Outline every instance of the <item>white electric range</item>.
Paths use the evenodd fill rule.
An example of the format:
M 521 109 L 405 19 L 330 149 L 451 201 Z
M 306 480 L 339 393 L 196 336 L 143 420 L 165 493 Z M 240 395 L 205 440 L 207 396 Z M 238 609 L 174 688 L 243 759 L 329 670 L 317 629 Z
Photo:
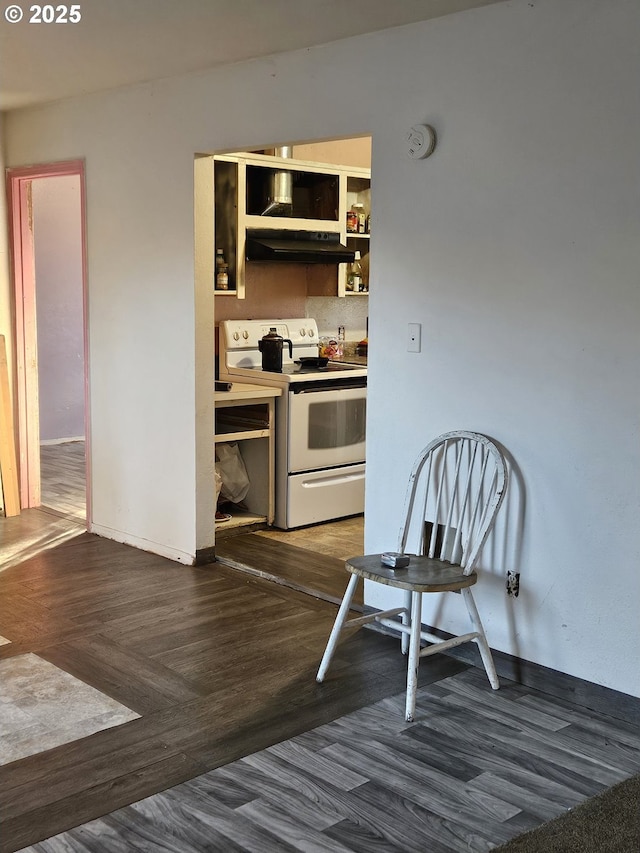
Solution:
M 366 399 L 367 367 L 331 361 L 323 368 L 303 366 L 299 359 L 318 356 L 319 335 L 316 321 L 309 318 L 293 319 L 239 320 L 221 321 L 219 331 L 219 380 L 234 382 L 247 382 L 283 388 L 283 395 L 276 400 L 276 526 L 285 529 L 293 528 L 361 513 L 364 509 Z M 292 341 L 292 358 L 284 346 L 282 372 L 263 371 L 259 340 L 273 328 L 285 339 Z

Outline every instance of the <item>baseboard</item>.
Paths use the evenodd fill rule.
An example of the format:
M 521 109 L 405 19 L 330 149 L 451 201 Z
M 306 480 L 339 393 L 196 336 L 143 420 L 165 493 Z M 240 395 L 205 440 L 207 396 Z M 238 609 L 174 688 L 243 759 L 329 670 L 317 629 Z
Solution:
M 195 555 L 175 549 L 156 542 L 132 535 L 101 525 L 93 523 L 89 525 L 89 532 L 105 538 L 125 544 L 169 559 L 187 565 L 194 565 L 195 561 Z
M 40 446 L 46 446 L 64 444 L 64 443 L 81 442 L 85 441 L 85 436 L 76 436 L 74 437 L 70 437 L 51 439 L 40 440 Z
M 632 724 L 640 724 L 640 698 L 528 661 L 497 650 L 491 649 L 498 675 L 555 697 Z M 468 643 L 442 652 L 457 660 L 484 669 L 475 643 Z M 423 625 L 424 630 L 444 639 L 449 639 L 452 635 L 439 629 Z M 368 627 L 401 637 L 399 633 L 372 623 Z M 375 608 L 367 608 L 371 613 Z
M 640 724 L 640 699 L 621 692 L 499 651 L 492 650 L 494 661 L 498 675 L 549 694 L 555 697 L 633 724 Z M 477 649 L 459 647 L 455 656 L 460 660 L 466 660 L 465 655 L 472 656 L 475 650 L 477 656 L 473 663 L 477 666 L 482 666 Z

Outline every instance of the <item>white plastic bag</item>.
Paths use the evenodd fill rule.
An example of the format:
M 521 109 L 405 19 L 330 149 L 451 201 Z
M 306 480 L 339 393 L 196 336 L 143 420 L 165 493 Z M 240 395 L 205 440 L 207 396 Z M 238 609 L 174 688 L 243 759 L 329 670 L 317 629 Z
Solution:
M 222 480 L 220 494 L 221 498 L 235 504 L 240 503 L 246 496 L 249 490 L 250 483 L 248 475 L 237 444 L 233 443 L 222 443 L 216 445 L 216 468 Z
M 215 479 L 215 502 L 217 506 L 222 486 L 222 477 L 218 469 L 218 465 L 216 464 L 214 475 Z

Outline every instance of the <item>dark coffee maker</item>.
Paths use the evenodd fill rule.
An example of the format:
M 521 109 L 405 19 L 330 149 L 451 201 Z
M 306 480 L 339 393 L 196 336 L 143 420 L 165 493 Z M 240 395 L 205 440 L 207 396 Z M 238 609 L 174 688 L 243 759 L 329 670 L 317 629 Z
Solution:
M 278 334 L 276 327 L 270 327 L 269 333 L 261 338 L 258 342 L 259 349 L 262 355 L 262 370 L 272 372 L 282 372 L 283 360 L 283 344 L 288 344 L 290 357 L 292 358 L 292 341 L 284 338 Z

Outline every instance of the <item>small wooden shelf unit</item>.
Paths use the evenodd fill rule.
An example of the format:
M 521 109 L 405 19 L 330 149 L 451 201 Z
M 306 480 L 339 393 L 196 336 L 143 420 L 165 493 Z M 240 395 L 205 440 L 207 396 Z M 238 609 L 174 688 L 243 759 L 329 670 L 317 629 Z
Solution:
M 218 525 L 218 530 L 262 523 L 272 524 L 275 516 L 275 399 L 282 394 L 281 389 L 240 382 L 234 382 L 230 391 L 215 391 L 215 443 L 237 442 L 251 483 L 248 493 L 244 501 L 247 510 L 232 513 L 232 519 Z

